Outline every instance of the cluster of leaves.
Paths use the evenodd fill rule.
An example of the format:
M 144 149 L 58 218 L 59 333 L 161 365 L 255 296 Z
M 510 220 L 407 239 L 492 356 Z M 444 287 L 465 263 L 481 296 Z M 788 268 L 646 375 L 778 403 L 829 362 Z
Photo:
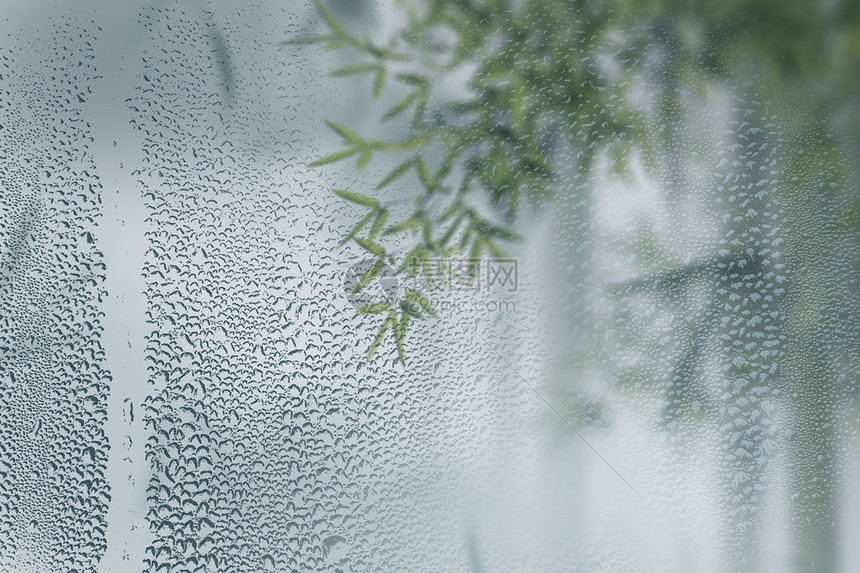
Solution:
M 624 173 L 630 149 L 636 145 L 646 165 L 653 165 L 658 141 L 672 136 L 627 101 L 626 92 L 641 66 L 646 48 L 656 42 L 674 54 L 665 71 L 666 77 L 726 73 L 731 60 L 722 55 L 740 49 L 766 50 L 792 74 L 835 64 L 849 69 L 857 60 L 836 57 L 825 36 L 838 23 L 852 41 L 859 37 L 860 11 L 841 1 L 828 12 L 811 0 L 801 0 L 790 10 L 751 0 L 692 4 L 670 0 L 585 2 L 489 0 L 404 0 L 402 7 L 408 23 L 382 43 L 351 33 L 322 1 L 316 4 L 328 32 L 287 43 L 318 43 L 332 49 L 351 49 L 362 61 L 332 72 L 332 76 L 371 75 L 373 98 L 380 98 L 392 79 L 403 96 L 382 115 L 382 122 L 405 121 L 408 133 L 398 141 L 369 140 L 332 121 L 326 124 L 342 138 L 345 148 L 310 164 L 317 167 L 356 156 L 358 170 L 368 165 L 379 151 L 407 156 L 376 185 L 377 193 L 412 173 L 418 182 L 413 212 L 404 220 L 388 225 L 389 209 L 377 200 L 351 191 L 335 190 L 341 197 L 370 211 L 345 236 L 377 259 L 356 289 L 366 288 L 388 262 L 402 275 L 413 278 L 430 260 L 467 255 L 472 261 L 486 254 L 500 256 L 503 243 L 520 240 L 512 229 L 524 202 L 537 209 L 559 182 L 558 158 L 565 155 L 568 172 L 587 173 L 598 151 L 609 151 L 612 169 Z M 422 318 L 403 310 L 411 304 L 386 306 L 380 301 L 361 311 L 388 314 L 368 355 L 372 356 L 387 330 L 392 327 L 401 362 L 403 337 L 410 320 Z M 468 69 L 467 96 L 455 97 L 445 94 L 445 78 Z M 389 237 L 399 245 L 409 235 L 416 244 L 398 261 L 382 242 Z M 697 47 L 684 39 L 684 27 L 692 22 L 708 39 Z M 609 77 L 604 59 L 613 59 L 622 70 Z M 663 105 L 670 116 L 672 90 L 666 90 Z M 852 54 L 856 43 L 841 43 L 837 48 Z M 616 34 L 619 29 L 629 30 L 622 39 Z M 736 46 L 738 37 L 748 41 Z
M 407 93 L 382 115 L 383 122 L 410 116 L 407 135 L 400 141 L 367 140 L 345 126 L 328 121 L 327 125 L 342 138 L 345 148 L 311 163 L 314 168 L 356 156 L 358 170 L 370 164 L 375 152 L 406 153 L 406 157 L 376 185 L 376 191 L 382 191 L 411 172 L 418 183 L 414 210 L 406 219 L 389 225 L 389 208 L 372 198 L 351 191 L 334 190 L 340 197 L 369 210 L 341 242 L 353 241 L 377 260 L 356 285 L 356 292 L 368 286 L 387 262 L 407 279 L 421 273 L 429 282 L 428 261 L 461 256 L 475 262 L 483 256 L 504 256 L 503 244 L 521 240 L 513 228 L 524 200 L 536 209 L 552 189 L 555 175 L 551 161 L 560 146 L 557 140 L 558 122 L 553 126 L 549 116 L 576 111 L 581 118 L 591 112 L 594 121 L 581 123 L 575 136 L 586 142 L 579 160 L 587 166 L 600 132 L 623 129 L 604 117 L 607 79 L 599 70 L 595 58 L 574 61 L 556 56 L 574 53 L 566 47 L 569 42 L 592 41 L 607 21 L 605 16 L 569 9 L 560 4 L 542 1 L 519 15 L 504 1 L 482 3 L 433 1 L 405 7 L 409 24 L 383 46 L 347 30 L 323 2 L 316 5 L 328 29 L 327 34 L 288 41 L 320 43 L 332 49 L 351 48 L 366 61 L 333 71 L 333 77 L 367 73 L 373 78 L 373 97 L 381 96 L 390 77 Z M 388 313 L 368 356 L 372 356 L 386 331 L 392 326 L 400 357 L 403 362 L 402 337 L 410 320 L 422 318 L 406 311 L 406 299 L 401 305 L 371 304 L 359 312 Z M 478 64 L 469 81 L 469 95 L 464 98 L 447 97 L 442 91 L 442 78 L 469 64 Z M 398 261 L 381 242 L 392 235 L 411 235 L 415 245 Z

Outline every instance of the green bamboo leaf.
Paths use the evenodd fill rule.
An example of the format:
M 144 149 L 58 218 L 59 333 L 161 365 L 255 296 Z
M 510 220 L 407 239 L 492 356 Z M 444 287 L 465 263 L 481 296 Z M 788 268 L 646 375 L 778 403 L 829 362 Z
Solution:
M 383 116 L 383 121 L 388 121 L 398 116 L 412 104 L 418 96 L 418 91 L 413 91 L 402 99 L 388 110 Z
M 396 322 L 396 310 L 391 310 L 386 318 L 383 322 L 378 333 L 368 351 L 367 357 L 368 361 L 372 358 L 379 346 L 383 340 L 388 328 Z
M 402 314 L 407 314 L 412 317 L 421 320 L 425 318 L 415 307 L 417 301 L 407 300 L 402 300 L 399 304 Z
M 413 228 L 421 224 L 422 217 L 416 215 L 406 220 L 391 226 L 383 232 L 383 236 L 387 236 L 405 231 Z
M 415 106 L 415 113 L 412 114 L 412 129 L 426 129 L 426 125 L 424 122 L 424 117 L 427 112 L 427 98 L 419 98 L 418 102 Z
M 448 104 L 451 110 L 458 113 L 465 113 L 477 110 L 481 110 L 485 104 L 484 100 L 477 97 L 476 99 L 455 101 Z
M 460 200 L 456 200 L 442 213 L 441 217 L 441 221 L 445 221 L 462 210 L 463 206 L 462 202 Z
M 474 227 L 472 221 L 466 225 L 463 235 L 462 234 L 458 248 L 459 251 L 464 251 L 469 243 L 474 232 Z
M 385 67 L 380 67 L 377 72 L 374 82 L 373 91 L 373 98 L 377 99 L 383 91 L 387 77 L 387 71 Z
M 333 192 L 342 198 L 359 205 L 369 207 L 376 208 L 379 206 L 379 202 L 374 199 L 358 193 L 340 189 L 332 189 Z
M 367 146 L 372 149 L 377 150 L 388 150 L 397 149 L 399 145 L 382 140 L 371 140 L 367 142 Z
M 424 186 L 428 191 L 434 187 L 429 172 L 423 159 L 417 158 L 415 162 L 416 170 L 418 174 L 419 179 Z
M 346 141 L 355 144 L 360 145 L 364 144 L 364 139 L 356 133 L 343 125 L 328 120 L 324 120 L 325 124 L 339 135 Z
M 437 318 L 438 316 L 430 304 L 428 299 L 421 293 L 411 288 L 407 288 L 404 293 L 407 300 L 417 302 L 424 311 L 432 317 Z
M 438 182 L 443 181 L 450 173 L 457 155 L 460 153 L 458 149 L 447 153 L 446 153 L 440 166 L 434 176 L 435 181 Z
M 460 212 L 446 231 L 439 241 L 440 247 L 445 247 L 454 234 L 460 227 L 465 217 L 465 213 Z
M 375 261 L 360 279 L 350 294 L 356 294 L 363 290 L 379 273 L 383 268 L 385 263 L 384 259 L 380 258 Z
M 410 319 L 410 315 L 403 313 L 399 321 L 395 326 L 394 332 L 396 345 L 398 354 L 401 363 L 405 368 L 406 364 L 405 355 L 403 345 Z
M 430 84 L 430 81 L 428 77 L 422 74 L 406 72 L 396 74 L 395 78 L 400 81 L 421 88 L 428 88 Z
M 500 238 L 507 241 L 513 242 L 517 242 L 521 240 L 521 236 L 518 234 L 510 230 L 488 224 L 482 221 L 479 221 L 474 224 L 482 237 L 489 238 Z
M 381 301 L 379 302 L 371 303 L 357 310 L 357 314 L 377 314 L 385 311 L 391 309 L 391 303 L 387 301 Z
M 366 148 L 359 157 L 357 165 L 357 169 L 361 170 L 369 164 L 372 158 L 372 154 L 373 152 L 371 148 Z
M 374 216 L 375 212 L 371 211 L 350 231 L 348 235 L 339 242 L 338 247 L 342 246 L 354 237 L 371 219 Z
M 335 50 L 340 49 L 347 45 L 347 41 L 341 36 L 335 36 L 326 44 L 326 48 L 331 50 Z
M 385 257 L 386 253 L 385 249 L 379 245 L 370 240 L 359 237 L 354 237 L 354 241 L 360 245 L 364 249 L 378 257 L 383 258 Z
M 381 67 L 377 64 L 360 64 L 358 65 L 348 66 L 334 70 L 335 71 L 330 72 L 330 76 L 335 77 L 339 77 L 367 73 L 378 70 Z
M 386 208 L 382 208 L 377 214 L 372 226 L 369 237 L 372 239 L 374 239 L 381 233 L 387 222 L 389 214 L 389 210 Z
M 408 267 L 411 267 L 408 276 L 414 276 L 418 264 L 423 258 L 427 256 L 427 250 L 425 245 L 421 244 L 409 251 L 395 271 L 399 275 L 403 273 Z
M 331 40 L 333 37 L 329 35 L 314 35 L 312 36 L 307 36 L 289 39 L 281 42 L 281 45 L 287 46 L 290 45 L 297 45 L 313 43 L 323 42 Z
M 423 132 L 415 134 L 408 139 L 397 145 L 396 148 L 402 150 L 406 150 L 418 148 L 425 146 L 430 139 L 430 135 L 424 130 Z
M 321 0 L 317 0 L 315 4 L 317 11 L 327 26 L 334 31 L 342 32 L 343 28 L 330 8 Z
M 422 224 L 423 238 L 425 243 L 429 245 L 433 245 L 432 234 L 432 224 L 430 220 L 426 218 L 422 218 Z
M 316 160 L 307 166 L 313 168 L 332 163 L 351 156 L 359 152 L 360 148 L 356 146 L 355 148 L 347 149 L 337 152 Z
M 410 158 L 396 167 L 379 182 L 376 187 L 377 190 L 381 189 L 394 181 L 405 173 L 413 165 L 413 159 Z

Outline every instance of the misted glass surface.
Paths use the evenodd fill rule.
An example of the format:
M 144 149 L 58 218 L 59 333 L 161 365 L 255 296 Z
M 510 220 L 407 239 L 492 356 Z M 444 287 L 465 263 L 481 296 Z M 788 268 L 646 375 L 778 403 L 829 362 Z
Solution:
M 459 0 L 229 2 L 188 0 L 125 3 L 85 0 L 74 3 L 9 2 L 0 17 L 0 572 L 198 572 L 859 571 L 860 374 L 860 198 L 856 166 L 860 151 L 860 10 L 851 2 Z

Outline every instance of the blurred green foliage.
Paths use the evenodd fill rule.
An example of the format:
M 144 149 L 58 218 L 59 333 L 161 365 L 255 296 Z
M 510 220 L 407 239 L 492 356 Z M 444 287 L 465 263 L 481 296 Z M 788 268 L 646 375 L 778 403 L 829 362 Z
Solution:
M 609 151 L 614 169 L 623 174 L 632 148 L 653 168 L 655 148 L 672 136 L 629 101 L 628 92 L 643 70 L 644 56 L 652 46 L 663 46 L 668 56 L 664 80 L 674 82 L 730 74 L 739 53 L 755 53 L 776 65 L 773 90 L 800 82 L 825 105 L 852 101 L 860 86 L 860 3 L 849 0 L 606 0 L 599 2 L 546 0 L 400 0 L 405 25 L 381 41 L 349 30 L 322 1 L 316 7 L 327 29 L 322 35 L 290 40 L 286 43 L 319 43 L 333 49 L 352 50 L 359 59 L 356 64 L 333 71 L 332 76 L 370 75 L 375 99 L 394 82 L 402 97 L 382 114 L 382 121 L 406 124 L 406 135 L 392 141 L 368 140 L 343 125 L 326 122 L 342 139 L 345 149 L 312 162 L 313 168 L 356 157 L 358 170 L 366 167 L 377 153 L 398 153 L 402 160 L 375 188 L 380 194 L 396 181 L 413 176 L 416 190 L 413 212 L 403 220 L 389 221 L 390 208 L 383 201 L 350 191 L 336 190 L 337 195 L 368 211 L 346 236 L 377 260 L 355 288 L 362 290 L 388 262 L 404 277 L 431 280 L 428 261 L 463 255 L 474 261 L 485 255 L 501 256 L 505 243 L 520 240 L 513 228 L 523 208 L 538 210 L 558 185 L 560 156 L 569 174 L 571 159 L 579 173 L 587 175 L 598 152 Z M 401 360 L 405 364 L 403 344 L 409 323 L 432 314 L 432 309 L 415 310 L 421 293 L 411 290 L 399 304 L 373 303 L 359 312 L 385 315 L 379 334 L 368 353 L 371 357 L 390 329 Z M 393 236 L 398 245 L 409 235 L 414 245 L 404 257 L 395 256 L 386 240 Z M 466 94 L 453 95 L 449 85 L 462 73 L 467 77 Z M 674 104 L 670 99 L 662 101 L 662 114 L 670 114 Z M 616 70 L 606 69 L 606 56 L 619 64 Z

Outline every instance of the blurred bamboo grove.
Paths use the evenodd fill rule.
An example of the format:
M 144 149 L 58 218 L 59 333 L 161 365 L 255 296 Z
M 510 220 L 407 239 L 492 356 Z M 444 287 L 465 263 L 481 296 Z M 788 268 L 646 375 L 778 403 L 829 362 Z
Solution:
M 311 168 L 354 158 L 360 171 L 380 152 L 399 157 L 371 194 L 336 188 L 335 193 L 366 211 L 341 242 L 354 241 L 375 260 L 354 290 L 366 289 L 382 267 L 395 267 L 404 278 L 432 278 L 427 262 L 439 258 L 502 256 L 512 241 L 538 241 L 545 262 L 546 332 L 554 362 L 546 392 L 562 411 L 549 416 L 561 440 L 566 420 L 582 428 L 610 428 L 615 417 L 633 416 L 659 445 L 635 438 L 630 446 L 648 451 L 664 473 L 648 494 L 668 508 L 686 492 L 717 513 L 715 570 L 840 571 L 838 542 L 846 527 L 844 470 L 856 448 L 858 370 L 858 234 L 860 222 L 856 175 L 860 126 L 860 4 L 851 1 L 731 2 L 426 1 L 398 3 L 396 29 L 385 39 L 349 26 L 323 2 L 316 5 L 325 27 L 316 35 L 288 40 L 288 44 L 311 42 L 350 53 L 351 63 L 332 72 L 332 76 L 367 75 L 374 98 L 390 102 L 380 108 L 383 138 L 366 139 L 346 125 L 327 122 L 346 147 L 311 163 Z M 381 328 L 370 350 L 371 357 L 390 331 L 402 364 L 408 324 L 434 314 L 430 308 L 416 309 L 417 290 L 406 290 L 402 300 L 370 303 L 358 313 L 380 315 Z M 416 206 L 391 223 L 386 190 L 400 182 L 413 193 Z M 768 536 L 776 514 L 789 533 L 779 566 L 769 561 Z M 709 468 L 706 485 L 695 492 L 684 490 L 701 467 Z

